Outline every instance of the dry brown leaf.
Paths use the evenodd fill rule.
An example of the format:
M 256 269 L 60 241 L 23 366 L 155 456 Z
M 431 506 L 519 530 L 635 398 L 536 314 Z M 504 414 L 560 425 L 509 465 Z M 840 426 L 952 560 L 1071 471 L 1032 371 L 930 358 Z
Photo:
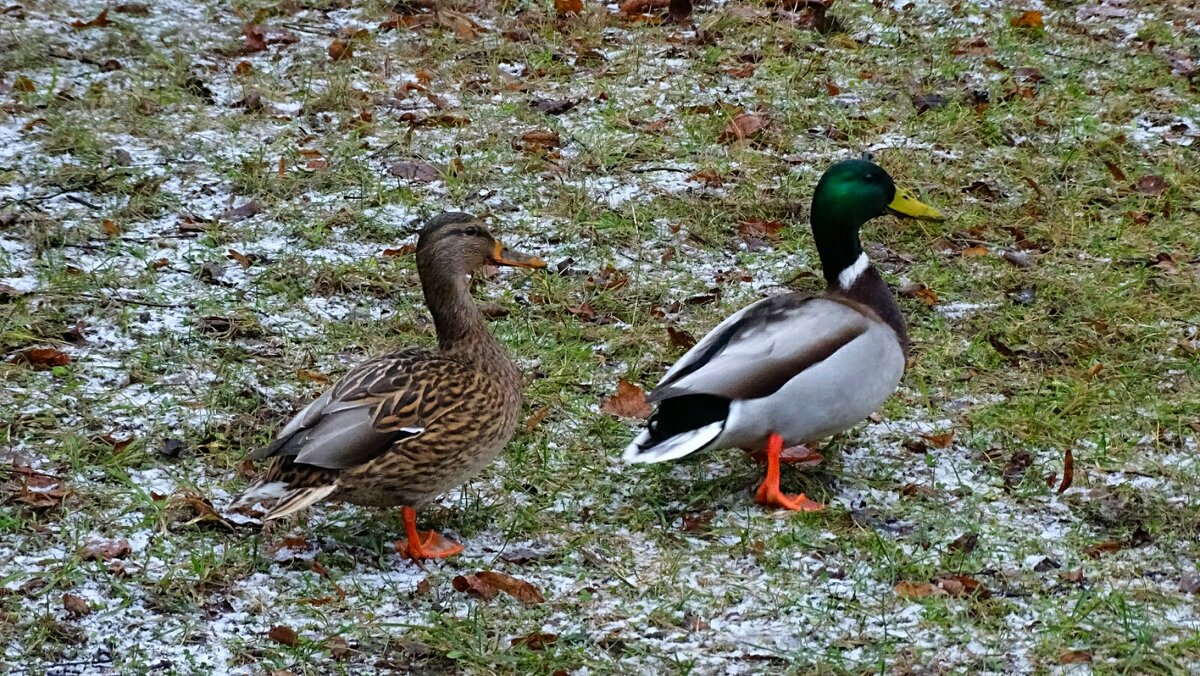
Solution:
M 1066 453 L 1063 454 L 1063 475 L 1062 482 L 1058 486 L 1058 492 L 1061 493 L 1071 487 L 1071 482 L 1075 480 L 1075 454 L 1068 448 Z
M 348 39 L 341 39 L 339 38 L 332 41 L 328 49 L 328 54 L 332 60 L 337 61 L 348 59 L 352 57 L 354 48 L 352 42 Z
M 326 647 L 329 651 L 331 656 L 334 660 L 341 661 L 349 654 L 350 650 L 349 643 L 343 638 L 339 636 L 335 636 L 328 639 L 326 643 Z
M 317 371 L 305 369 L 299 369 L 296 375 L 302 380 L 325 384 L 329 384 L 331 380 L 330 376 Z
M 1103 554 L 1117 552 L 1127 547 L 1127 542 L 1115 540 L 1113 541 L 1107 541 L 1096 544 L 1085 549 L 1084 552 L 1088 557 L 1097 558 Z
M 1085 650 L 1068 650 L 1059 654 L 1057 662 L 1061 665 L 1088 663 L 1092 662 L 1092 655 L 1091 651 Z
M 108 8 L 105 8 L 92 20 L 85 22 L 78 20 L 71 22 L 72 29 L 79 30 L 93 28 L 100 28 L 108 26 L 112 23 L 108 18 Z
M 647 402 L 645 392 L 638 386 L 622 378 L 618 381 L 617 392 L 612 396 L 603 400 L 601 407 L 602 411 L 618 417 L 626 417 L 643 419 L 649 416 L 653 410 L 652 406 Z
M 71 360 L 69 355 L 55 348 L 31 348 L 15 354 L 9 362 L 16 364 L 24 363 L 28 364 L 36 370 L 44 370 L 69 364 Z
M 988 256 L 990 250 L 984 246 L 972 246 L 964 249 L 961 253 L 964 258 Z
M 944 596 L 948 593 L 943 589 L 927 582 L 920 582 L 902 581 L 896 585 L 894 589 L 897 595 L 903 598 L 912 599 L 933 596 Z
M 737 79 L 743 79 L 751 77 L 755 72 L 755 66 L 751 63 L 747 63 L 725 69 L 725 73 L 732 78 Z
M 904 297 L 922 299 L 930 308 L 939 302 L 939 298 L 936 293 L 924 284 L 911 284 L 899 289 L 899 294 Z
M 92 540 L 80 550 L 79 555 L 82 560 L 108 561 L 123 558 L 131 553 L 131 546 L 125 538 L 117 540 Z
M 647 13 L 669 7 L 670 0 L 625 0 L 619 4 L 619 11 L 624 15 L 628 16 Z
M 842 90 L 834 83 L 826 80 L 825 87 L 826 91 L 829 96 L 837 96 L 841 94 Z
M 1011 26 L 1019 28 L 1044 28 L 1044 22 L 1042 12 L 1034 10 L 1028 10 L 1012 18 L 1009 22 Z
M 582 0 L 555 0 L 554 4 L 556 13 L 560 17 L 580 14 L 583 10 L 583 5 Z
M 222 213 L 219 218 L 225 220 L 235 223 L 245 220 L 259 213 L 262 209 L 262 205 L 256 200 L 252 199 L 237 207 L 229 209 Z
M 1127 176 L 1118 165 L 1111 161 L 1105 160 L 1104 163 L 1113 179 L 1118 182 L 1123 183 L 1127 180 Z
M 101 223 L 104 234 L 109 237 L 115 237 L 121 234 L 121 230 L 112 219 L 102 219 Z
M 36 85 L 31 79 L 23 75 L 15 77 L 12 87 L 14 91 L 29 93 L 36 91 Z
M 452 579 L 452 585 L 455 590 L 480 599 L 484 601 L 489 601 L 495 597 L 497 593 L 496 589 L 481 580 L 475 575 L 468 574 L 456 576 Z
M 295 647 L 299 642 L 299 638 L 297 632 L 292 628 L 282 625 L 275 625 L 270 628 L 268 632 L 268 638 L 276 642 L 289 647 Z
M 92 612 L 90 607 L 86 600 L 77 595 L 67 593 L 62 596 L 63 608 L 72 616 L 77 618 L 88 615 Z
M 1169 187 L 1164 177 L 1156 175 L 1148 175 L 1140 178 L 1133 184 L 1133 190 L 1139 193 L 1153 196 L 1162 194 Z
M 949 448 L 952 443 L 954 436 L 954 430 L 939 434 L 919 435 L 924 439 L 932 446 L 939 449 Z
M 247 61 L 242 61 L 238 62 L 234 69 L 235 74 L 239 76 L 246 76 L 253 72 L 253 66 Z
M 530 650 L 535 651 L 544 650 L 546 646 L 552 645 L 557 642 L 558 638 L 557 634 L 535 632 L 525 636 L 511 639 L 510 644 L 513 647 L 522 646 Z
M 957 597 L 969 597 L 981 599 L 989 598 L 991 594 L 989 590 L 977 580 L 969 576 L 958 574 L 947 574 L 936 577 L 936 584 L 949 595 Z
M 752 113 L 743 113 L 733 118 L 727 125 L 718 138 L 721 143 L 733 143 L 751 139 L 757 136 L 771 124 L 771 117 L 762 114 Z
M 700 182 L 710 187 L 719 187 L 723 185 L 723 181 L 719 174 L 714 169 L 704 169 L 695 173 L 688 177 L 687 181 L 692 182 Z
M 251 258 L 233 249 L 228 250 L 227 257 L 236 261 L 244 270 L 252 266 L 253 262 Z
M 558 132 L 547 130 L 535 130 L 524 133 L 520 138 L 519 143 L 519 149 L 528 153 L 532 153 L 554 148 L 560 147 L 561 141 Z
M 668 326 L 667 329 L 670 345 L 674 347 L 678 347 L 688 349 L 695 345 L 697 341 L 693 335 L 689 332 Z
M 504 573 L 493 571 L 479 571 L 475 576 L 481 581 L 490 586 L 511 596 L 526 605 L 534 605 L 544 603 L 545 599 L 541 592 L 532 584 Z
M 691 0 L 670 0 L 668 7 L 668 15 L 674 23 L 682 24 L 689 23 L 693 8 Z
M 776 243 L 780 240 L 785 224 L 779 221 L 767 221 L 754 220 L 739 222 L 737 226 L 739 236 L 751 251 L 763 248 L 767 242 Z

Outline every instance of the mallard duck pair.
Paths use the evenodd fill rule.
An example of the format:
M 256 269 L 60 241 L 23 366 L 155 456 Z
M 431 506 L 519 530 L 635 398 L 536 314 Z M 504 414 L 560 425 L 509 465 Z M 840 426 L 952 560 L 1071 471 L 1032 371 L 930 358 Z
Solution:
M 920 219 L 941 219 L 940 213 L 895 187 L 886 171 L 866 160 L 852 160 L 833 165 L 820 180 L 812 202 L 812 227 L 828 288 L 820 295 L 783 294 L 754 303 L 723 321 L 671 368 L 647 399 L 659 404 L 646 429 L 624 451 L 629 462 L 661 462 L 708 449 L 739 447 L 766 454 L 767 476 L 755 498 L 761 504 L 801 510 L 821 508 L 803 495 L 787 496 L 779 490 L 779 462 L 814 455 L 806 450 L 784 451 L 844 431 L 874 411 L 898 386 L 907 353 L 906 325 L 891 292 L 862 251 L 858 233 L 865 221 L 888 212 Z M 418 533 L 415 510 L 470 478 L 497 455 L 514 433 L 521 404 L 520 374 L 488 330 L 469 293 L 467 276 L 485 264 L 538 268 L 546 266 L 539 258 L 506 250 L 475 217 L 454 212 L 435 217 L 421 232 L 417 246 L 417 267 L 439 340 L 435 351 L 407 350 L 375 357 L 359 365 L 289 422 L 272 444 L 249 455 L 253 459 L 272 459 L 264 474 L 234 505 L 266 504 L 266 521 L 286 516 L 328 497 L 366 505 L 401 506 L 407 538 L 396 543 L 397 550 L 414 559 L 446 557 L 463 548 L 434 532 Z

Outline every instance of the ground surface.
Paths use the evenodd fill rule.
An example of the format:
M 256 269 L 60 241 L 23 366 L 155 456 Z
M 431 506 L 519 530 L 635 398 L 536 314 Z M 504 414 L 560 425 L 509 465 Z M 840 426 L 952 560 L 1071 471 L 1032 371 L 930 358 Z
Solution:
M 637 20 L 589 1 L 580 16 L 558 19 L 549 3 L 445 3 L 440 12 L 376 2 L 169 2 L 106 5 L 22 0 L 0 12 L 0 430 L 0 668 L 13 673 L 362 673 L 367 669 L 444 673 L 1175 672 L 1200 669 L 1200 462 L 1200 203 L 1197 173 L 1200 12 L 1195 3 L 1140 0 L 837 2 L 825 18 L 749 0 L 697 5 L 692 27 Z M 617 459 L 635 424 L 600 408 L 622 377 L 647 388 L 684 349 L 668 328 L 699 336 L 735 309 L 765 294 L 820 288 L 805 211 L 814 182 L 827 163 L 866 151 L 952 219 L 941 225 L 879 219 L 865 230 L 869 252 L 902 297 L 915 345 L 905 384 L 875 419 L 830 443 L 822 467 L 785 470 L 785 487 L 831 503 L 824 514 L 766 513 L 749 500 L 760 471 L 736 450 L 667 466 L 625 467 Z M 548 258 L 552 272 L 481 278 L 477 295 L 528 377 L 528 421 L 498 464 L 421 516 L 466 544 L 464 556 L 419 568 L 394 555 L 399 515 L 327 504 L 267 535 L 213 516 L 254 472 L 240 460 L 334 378 L 370 352 L 432 341 L 410 254 L 413 222 L 448 208 L 484 214 L 506 241 Z M 455 576 L 497 570 L 533 584 L 543 597 L 479 599 L 454 590 Z M 1073 485 L 1059 495 L 1068 450 L 1074 456 Z M 748 140 L 722 133 L 738 114 Z

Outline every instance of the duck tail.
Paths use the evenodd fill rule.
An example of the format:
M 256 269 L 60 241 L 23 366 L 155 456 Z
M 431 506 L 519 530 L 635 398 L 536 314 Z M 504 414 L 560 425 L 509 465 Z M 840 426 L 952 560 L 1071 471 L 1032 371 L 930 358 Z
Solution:
M 712 447 L 724 431 L 730 407 L 730 400 L 712 395 L 684 395 L 662 401 L 657 412 L 650 419 L 646 429 L 634 439 L 624 451 L 623 460 L 629 463 L 654 463 L 678 459 L 690 454 Z
M 338 488 L 336 477 L 296 477 L 294 465 L 286 460 L 275 459 L 268 467 L 263 477 L 251 485 L 230 504 L 229 510 L 256 515 L 266 513 L 261 517 L 264 522 L 291 515 L 329 496 Z

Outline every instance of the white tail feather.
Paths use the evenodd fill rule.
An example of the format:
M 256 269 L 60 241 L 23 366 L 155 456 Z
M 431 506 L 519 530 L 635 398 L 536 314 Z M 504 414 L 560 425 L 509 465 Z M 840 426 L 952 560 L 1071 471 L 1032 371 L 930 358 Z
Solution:
M 282 518 L 295 513 L 323 499 L 335 491 L 337 487 L 336 484 L 310 488 L 294 489 L 287 492 L 283 497 L 270 511 L 264 518 L 264 522 Z
M 722 433 L 726 421 L 719 421 L 668 438 L 652 445 L 652 440 L 648 430 L 644 430 L 625 450 L 623 456 L 624 461 L 630 463 L 653 463 L 674 460 L 706 448 Z

